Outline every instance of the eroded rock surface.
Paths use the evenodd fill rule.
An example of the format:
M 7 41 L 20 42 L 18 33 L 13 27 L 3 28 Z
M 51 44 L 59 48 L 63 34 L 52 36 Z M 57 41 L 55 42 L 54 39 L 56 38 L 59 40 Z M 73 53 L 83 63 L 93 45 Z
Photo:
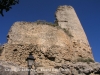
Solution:
M 32 68 L 30 73 L 32 74 L 30 75 L 100 75 L 100 63 L 96 63 L 98 62 L 88 64 L 86 63 L 79 62 L 77 63 L 72 63 L 62 64 L 61 66 L 47 67 L 48 68 L 44 67 L 40 67 Z M 23 67 L 19 66 L 12 62 L 8 62 L 2 61 L 0 59 L 0 75 L 28 75 L 28 68 Z

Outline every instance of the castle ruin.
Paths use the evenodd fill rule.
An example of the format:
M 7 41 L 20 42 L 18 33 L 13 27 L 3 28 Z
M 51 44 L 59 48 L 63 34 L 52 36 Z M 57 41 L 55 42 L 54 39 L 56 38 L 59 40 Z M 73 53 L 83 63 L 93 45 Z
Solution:
M 58 65 L 58 66 L 64 63 L 73 62 L 77 62 L 77 59 L 81 58 L 84 59 L 89 59 L 87 58 L 94 60 L 92 53 L 91 48 L 88 42 L 86 35 L 78 18 L 75 12 L 73 7 L 72 6 L 68 6 L 64 5 L 65 6 L 59 6 L 57 9 L 55 14 L 56 18 L 56 22 L 57 26 L 50 25 L 47 23 L 41 23 L 43 24 L 36 22 L 15 22 L 12 26 L 7 36 L 8 42 L 5 44 L 4 45 L 3 51 L 0 57 L 3 60 L 15 62 L 17 64 L 26 67 L 27 65 L 27 63 L 25 59 L 28 57 L 30 51 L 33 55 L 36 59 L 36 65 L 40 67 L 40 66 L 44 67 L 51 66 L 53 67 Z

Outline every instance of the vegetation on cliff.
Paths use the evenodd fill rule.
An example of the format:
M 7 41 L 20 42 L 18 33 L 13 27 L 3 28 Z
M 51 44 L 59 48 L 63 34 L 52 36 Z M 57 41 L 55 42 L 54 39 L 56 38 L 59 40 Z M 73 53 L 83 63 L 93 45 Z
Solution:
M 3 49 L 2 45 L 0 45 L 0 56 L 1 54 L 2 53 Z
M 40 24 L 53 26 L 56 27 L 54 26 L 58 26 L 57 22 L 54 23 L 45 21 L 46 20 L 38 20 L 34 23 L 37 23 L 37 25 Z
M 89 64 L 91 62 L 95 63 L 94 62 L 94 60 L 90 58 L 79 58 L 78 57 L 77 62 L 85 62 Z
M 69 37 L 73 37 L 73 36 L 70 32 L 70 31 L 64 28 L 62 28 L 59 26 L 57 21 L 53 22 L 55 23 L 44 21 L 46 20 L 38 20 L 34 23 L 37 23 L 38 26 L 40 24 L 45 25 L 49 25 L 55 27 L 57 27 L 59 30 L 59 28 L 63 30 Z

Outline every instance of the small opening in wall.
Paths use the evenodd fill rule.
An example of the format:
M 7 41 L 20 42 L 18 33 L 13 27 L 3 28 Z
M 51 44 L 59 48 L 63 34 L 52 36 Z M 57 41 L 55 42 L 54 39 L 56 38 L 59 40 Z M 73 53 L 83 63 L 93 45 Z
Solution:
M 15 51 L 17 51 L 17 49 L 12 50 Z
M 9 38 L 9 35 L 7 35 L 7 38 Z
M 87 50 L 83 48 L 83 51 L 85 51 Z
M 65 21 L 63 22 L 67 22 L 69 21 Z
M 55 61 L 55 57 L 48 57 L 49 60 L 54 61 Z
M 48 57 L 46 54 L 45 56 L 46 58 L 52 61 L 55 61 L 55 57 Z
M 80 57 L 82 57 L 82 55 L 77 55 Z

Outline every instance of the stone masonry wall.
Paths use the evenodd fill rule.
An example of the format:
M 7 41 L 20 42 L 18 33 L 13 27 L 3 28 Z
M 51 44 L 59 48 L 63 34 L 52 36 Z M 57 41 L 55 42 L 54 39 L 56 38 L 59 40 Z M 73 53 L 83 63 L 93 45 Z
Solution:
M 55 45 L 64 46 L 64 47 L 68 44 L 70 43 L 68 42 L 70 38 L 69 38 L 61 28 L 54 27 L 52 26 L 39 24 L 35 23 L 23 22 L 16 22 L 11 28 L 7 36 L 8 36 L 7 40 L 8 38 L 8 44 L 20 44 L 18 43 L 23 44 L 35 44 L 33 45 L 39 44 L 41 45 L 51 47 L 49 46 Z
M 59 26 L 61 26 L 61 27 L 69 30 L 73 36 L 73 41 L 79 40 L 81 42 L 85 42 L 83 43 L 89 44 L 86 36 L 81 24 L 75 12 L 73 7 L 72 6 L 68 6 L 64 5 L 66 6 L 59 6 L 57 10 L 55 16 L 56 14 L 57 23 L 58 21 Z
M 44 24 L 39 23 L 39 24 L 35 22 L 15 22 L 12 26 L 7 36 L 7 38 L 8 42 L 4 45 L 2 55 L 1 53 L 0 59 L 8 61 L 12 61 L 19 65 L 26 67 L 27 65 L 26 60 L 25 60 L 29 54 L 29 52 L 32 52 L 33 56 L 36 58 L 36 62 L 39 62 L 35 64 L 35 66 L 39 66 L 46 67 L 50 66 L 54 67 L 55 66 L 59 66 L 66 63 L 71 62 L 76 62 L 78 58 L 85 59 L 90 59 L 94 60 L 91 49 L 84 31 L 78 19 L 74 10 L 71 6 L 61 6 L 57 9 L 56 14 L 56 21 L 58 25 L 59 26 L 51 26 L 47 24 L 44 23 Z
M 60 28 L 55 27 L 47 25 L 40 25 L 42 24 L 37 25 L 37 23 L 21 22 L 16 22 L 11 28 L 8 34 L 8 43 L 4 45 L 4 49 L 2 54 L 1 57 L 3 59 L 7 61 L 11 61 L 15 62 L 15 63 L 23 66 L 27 66 L 26 60 L 24 60 L 28 57 L 29 53 L 29 52 L 33 52 L 32 53 L 35 57 L 37 62 L 39 62 L 38 65 L 47 66 L 57 65 L 57 64 L 59 65 L 61 63 L 65 63 L 63 62 L 74 60 L 73 53 L 71 52 L 73 52 L 71 48 L 71 44 L 69 36 Z
M 77 56 L 77 54 L 78 51 L 80 55 L 78 55 L 78 56 L 82 57 L 86 54 L 84 53 L 88 53 L 85 55 L 89 54 L 89 56 L 92 52 L 91 53 L 91 48 L 88 41 L 85 33 L 79 20 L 77 16 L 73 7 L 71 6 L 63 5 L 65 6 L 59 6 L 55 14 L 56 16 L 56 20 L 58 23 L 58 24 L 60 27 L 65 29 L 68 30 L 73 37 L 72 36 L 71 40 L 73 44 L 73 50 L 76 54 L 74 55 Z M 93 57 L 92 55 L 91 57 Z

